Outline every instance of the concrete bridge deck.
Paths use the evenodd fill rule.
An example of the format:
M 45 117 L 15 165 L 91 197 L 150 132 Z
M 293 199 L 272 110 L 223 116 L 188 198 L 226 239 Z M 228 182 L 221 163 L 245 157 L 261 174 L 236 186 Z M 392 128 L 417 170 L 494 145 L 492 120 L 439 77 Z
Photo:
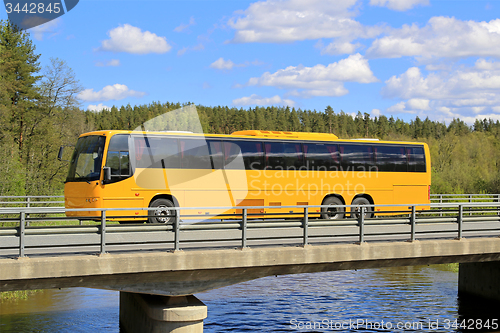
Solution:
M 453 240 L 426 240 L 410 242 L 376 242 L 357 244 L 343 244 L 267 247 L 239 249 L 224 249 L 119 253 L 100 255 L 70 255 L 54 257 L 40 257 L 13 259 L 0 259 L 0 290 L 41 289 L 71 287 L 86 287 L 164 295 L 187 295 L 265 276 L 337 270 L 342 270 L 392 266 L 401 266 L 435 264 L 459 262 L 463 263 L 470 262 L 500 261 L 500 237 Z

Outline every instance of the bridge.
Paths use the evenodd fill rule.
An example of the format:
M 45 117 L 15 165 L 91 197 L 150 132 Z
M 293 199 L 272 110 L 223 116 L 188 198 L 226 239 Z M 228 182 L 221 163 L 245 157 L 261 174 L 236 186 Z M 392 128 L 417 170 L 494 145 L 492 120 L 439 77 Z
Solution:
M 293 211 L 279 216 L 276 212 L 268 213 L 268 207 L 238 207 L 239 211 L 227 220 L 209 220 L 211 208 L 195 208 L 182 216 L 180 210 L 175 210 L 179 223 L 169 224 L 117 224 L 108 213 L 112 210 L 100 210 L 101 221 L 70 222 L 63 207 L 36 207 L 32 200 L 29 207 L 8 207 L 0 209 L 0 215 L 4 226 L 0 228 L 0 291 L 76 287 L 102 288 L 120 291 L 120 320 L 127 331 L 140 331 L 148 327 L 168 331 L 182 327 L 187 331 L 202 328 L 207 308 L 192 295 L 199 292 L 271 275 L 276 275 L 378 267 L 449 263 L 460 263 L 459 284 L 460 291 L 500 300 L 500 290 L 496 282 L 500 277 L 500 204 L 497 196 L 470 196 L 465 197 L 447 196 L 437 197 L 430 210 L 423 211 L 419 205 L 403 205 L 390 215 L 367 218 L 364 213 L 365 206 L 357 217 L 334 220 L 321 219 L 319 206 L 280 207 Z M 36 225 L 45 220 L 45 226 Z

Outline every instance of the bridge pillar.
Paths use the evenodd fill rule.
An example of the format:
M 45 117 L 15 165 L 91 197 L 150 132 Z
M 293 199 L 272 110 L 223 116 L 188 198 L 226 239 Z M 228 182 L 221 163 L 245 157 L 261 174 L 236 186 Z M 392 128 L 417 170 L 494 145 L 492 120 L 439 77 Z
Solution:
M 185 296 L 165 296 L 144 294 L 125 292 L 120 292 L 120 326 L 121 330 L 127 333 L 146 332 L 152 332 L 195 333 L 199 333 L 203 332 L 203 321 L 207 316 L 207 306 L 193 295 Z
M 461 263 L 459 266 L 459 293 L 462 293 L 489 299 L 500 301 L 500 261 L 493 261 L 490 262 Z

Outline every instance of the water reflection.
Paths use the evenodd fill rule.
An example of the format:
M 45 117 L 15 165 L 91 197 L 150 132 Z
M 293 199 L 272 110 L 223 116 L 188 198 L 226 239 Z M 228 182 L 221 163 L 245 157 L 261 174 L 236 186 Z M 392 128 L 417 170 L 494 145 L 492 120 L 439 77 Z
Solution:
M 400 331 L 453 332 L 458 330 L 445 328 L 445 323 L 468 318 L 479 318 L 492 319 L 500 314 L 498 303 L 481 308 L 476 300 L 457 298 L 458 277 L 456 273 L 443 266 L 420 266 L 348 271 L 342 271 L 272 277 L 268 277 L 195 295 L 208 306 L 209 315 L 205 322 L 205 332 L 329 332 L 334 331 L 355 332 L 395 332 Z M 80 288 L 60 290 L 49 290 L 34 295 L 27 300 L 11 302 L 0 302 L 0 332 L 86 332 L 90 331 L 119 332 L 119 305 L 118 292 Z M 350 321 L 363 321 L 373 325 L 334 329 L 334 324 Z M 305 324 L 316 322 L 329 325 L 308 329 Z M 393 324 L 392 328 L 372 326 L 381 322 Z M 406 329 L 396 329 L 397 322 L 411 325 Z M 431 327 L 437 322 L 439 327 Z
M 118 309 L 119 303 L 118 292 L 81 288 L 72 288 L 59 290 L 46 290 L 34 294 L 25 300 L 0 302 L 0 332 L 97 332 L 101 331 L 110 332 L 119 332 L 119 316 Z
M 385 329 L 363 325 L 350 325 L 341 331 L 399 331 L 393 327 L 388 327 L 387 322 L 394 326 L 398 323 L 409 323 L 418 328 L 427 328 L 430 320 L 436 321 L 453 320 L 457 317 L 457 274 L 453 272 L 429 267 L 402 267 L 396 268 L 304 274 L 295 277 L 287 276 L 269 277 L 197 295 L 209 306 L 209 317 L 205 322 L 205 332 L 253 331 L 257 328 L 266 328 L 266 331 L 278 332 L 295 331 L 301 328 L 305 331 L 335 331 L 335 325 L 350 321 L 370 323 L 374 324 L 385 322 Z M 314 329 L 307 329 L 315 323 L 322 323 Z M 442 328 L 437 330 L 426 329 L 426 331 L 443 332 Z

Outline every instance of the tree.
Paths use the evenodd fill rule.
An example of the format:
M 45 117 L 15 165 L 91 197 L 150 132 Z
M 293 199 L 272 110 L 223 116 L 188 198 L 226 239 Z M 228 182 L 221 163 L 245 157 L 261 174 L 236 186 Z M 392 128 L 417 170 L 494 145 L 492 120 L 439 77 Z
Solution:
M 41 77 L 37 75 L 40 69 L 39 61 L 40 55 L 35 53 L 35 47 L 29 38 L 29 35 L 7 21 L 0 21 L 0 80 L 2 87 L 3 94 L 0 95 L 0 104 L 3 117 L 8 117 L 10 128 L 6 129 L 12 133 L 19 150 L 22 150 L 27 123 L 29 119 L 33 119 L 36 115 L 38 104 L 42 98 L 37 83 Z
M 41 81 L 41 93 L 44 97 L 44 105 L 49 115 L 51 115 L 57 107 L 64 109 L 78 107 L 80 104 L 76 96 L 83 90 L 72 69 L 67 64 L 65 61 L 58 58 L 50 58 L 50 66 L 46 66 L 43 72 L 43 77 Z
M 333 133 L 333 125 L 334 111 L 331 106 L 327 106 L 327 107 L 325 110 L 325 114 L 327 119 L 328 129 L 329 132 L 327 133 Z
M 27 34 L 8 22 L 0 21 L 0 118 L 1 122 L 0 147 L 0 157 L 5 166 L 0 170 L 0 193 L 17 194 L 56 194 L 62 187 L 64 175 L 68 166 L 56 161 L 58 147 L 63 144 L 74 144 L 78 135 L 86 130 L 84 114 L 78 108 L 77 95 L 81 88 L 72 71 L 63 60 L 53 59 L 40 76 L 39 54 L 35 54 L 35 47 Z

